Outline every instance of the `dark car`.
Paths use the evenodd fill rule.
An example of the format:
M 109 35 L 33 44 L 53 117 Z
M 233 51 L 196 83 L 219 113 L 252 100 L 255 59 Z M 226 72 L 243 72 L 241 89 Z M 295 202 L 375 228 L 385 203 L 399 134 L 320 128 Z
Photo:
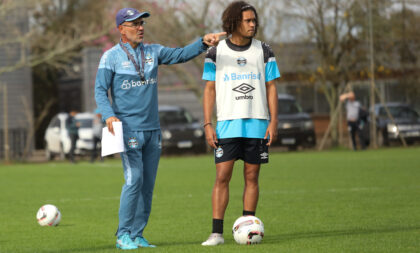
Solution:
M 204 132 L 200 124 L 188 111 L 181 107 L 164 105 L 165 106 L 159 106 L 159 116 L 161 125 L 162 139 L 162 153 L 166 154 L 168 153 L 190 151 L 196 153 L 203 153 L 207 150 Z
M 316 140 L 313 122 L 309 114 L 303 112 L 300 106 L 294 97 L 290 95 L 286 94 L 278 94 L 278 139 L 276 145 L 286 146 L 291 150 L 296 150 L 299 146 L 306 147 L 314 147 L 316 144 Z
M 413 108 L 406 104 L 402 103 L 392 103 L 387 103 L 385 104 L 395 121 L 395 125 L 388 116 L 386 109 L 382 104 L 376 104 L 374 108 L 377 119 L 377 134 L 378 144 L 381 146 L 388 146 L 392 142 L 400 142 L 400 136 L 404 137 L 407 143 L 410 144 L 416 141 L 420 141 L 420 119 L 419 115 Z

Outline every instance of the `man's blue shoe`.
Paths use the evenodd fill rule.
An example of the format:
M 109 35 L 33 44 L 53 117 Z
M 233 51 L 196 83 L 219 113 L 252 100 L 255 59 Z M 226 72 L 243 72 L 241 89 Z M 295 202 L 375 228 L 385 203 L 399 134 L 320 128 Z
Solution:
M 129 250 L 136 249 L 138 248 L 137 244 L 132 241 L 128 233 L 126 233 L 121 236 L 117 238 L 116 245 L 117 248 L 124 250 Z
M 147 247 L 154 248 L 157 246 L 149 244 L 149 242 L 143 237 L 136 237 L 134 241 L 135 244 L 139 247 Z

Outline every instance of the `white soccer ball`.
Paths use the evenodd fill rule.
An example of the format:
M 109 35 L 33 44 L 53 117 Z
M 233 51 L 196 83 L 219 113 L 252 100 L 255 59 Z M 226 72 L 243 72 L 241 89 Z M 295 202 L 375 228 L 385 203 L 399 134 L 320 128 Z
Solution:
M 235 240 L 238 244 L 256 244 L 261 242 L 264 236 L 264 226 L 261 220 L 254 216 L 242 216 L 237 219 L 234 224 L 232 230 L 233 236 Z
M 53 205 L 49 204 L 46 204 L 41 207 L 38 211 L 36 217 L 39 224 L 39 225 L 44 226 L 57 226 L 61 220 L 61 214 L 57 207 Z

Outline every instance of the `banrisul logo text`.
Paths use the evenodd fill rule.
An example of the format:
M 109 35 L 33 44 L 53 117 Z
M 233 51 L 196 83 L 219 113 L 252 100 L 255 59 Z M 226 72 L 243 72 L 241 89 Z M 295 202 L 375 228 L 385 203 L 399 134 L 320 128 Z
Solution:
M 242 81 L 249 80 L 261 80 L 261 73 L 257 73 L 250 72 L 246 73 L 236 73 L 224 74 L 224 80 L 225 82 L 229 81 L 244 80 Z
M 144 86 L 142 85 L 156 84 L 156 79 L 154 78 L 149 79 L 144 81 L 138 81 L 130 80 L 132 81 L 124 80 L 121 86 L 122 89 L 126 90 L 137 87 Z

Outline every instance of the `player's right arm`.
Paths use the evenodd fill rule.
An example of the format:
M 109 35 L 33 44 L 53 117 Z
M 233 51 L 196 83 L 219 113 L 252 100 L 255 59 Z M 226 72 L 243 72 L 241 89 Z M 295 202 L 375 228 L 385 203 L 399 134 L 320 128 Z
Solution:
M 187 62 L 188 61 L 197 56 L 208 49 L 209 46 L 217 46 L 221 37 L 226 35 L 226 32 L 222 32 L 220 33 L 213 33 L 207 34 L 193 43 L 190 44 L 182 48 L 178 48 L 160 47 L 158 56 L 159 64 L 167 64 L 167 65 Z
M 113 79 L 115 66 L 113 58 L 110 51 L 106 51 L 101 58 L 97 73 L 95 83 L 95 99 L 99 112 L 103 117 L 106 121 L 107 126 L 109 131 L 114 134 L 112 122 L 120 121 L 115 115 L 108 97 L 108 90 L 112 87 L 112 83 Z
M 207 142 L 211 147 L 216 148 L 218 148 L 217 147 L 215 143 L 217 143 L 217 136 L 215 131 L 212 125 L 212 117 L 215 100 L 216 96 L 215 81 L 207 81 L 206 84 L 204 91 L 203 101 L 204 119 L 204 129 Z

